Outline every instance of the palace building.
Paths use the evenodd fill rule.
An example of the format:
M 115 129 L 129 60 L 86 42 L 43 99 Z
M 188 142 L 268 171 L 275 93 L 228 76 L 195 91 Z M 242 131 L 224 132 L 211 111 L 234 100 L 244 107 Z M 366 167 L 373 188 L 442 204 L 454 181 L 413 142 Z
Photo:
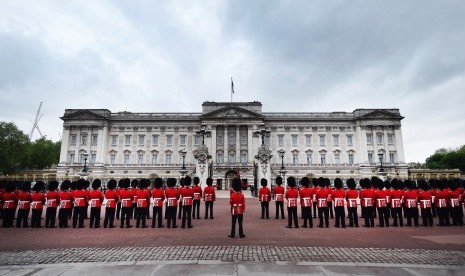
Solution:
M 286 176 L 294 176 L 299 179 L 304 176 L 334 178 L 339 177 L 343 179 L 378 176 L 382 165 L 387 178 L 408 178 L 408 168 L 405 163 L 401 125 L 402 117 L 398 109 L 357 109 L 352 112 L 262 112 L 262 104 L 258 102 L 207 102 L 202 103 L 202 111 L 195 113 L 135 113 L 126 111 L 114 113 L 106 109 L 66 109 L 63 117 L 63 132 L 60 159 L 57 169 L 57 178 L 62 179 L 79 177 L 84 174 L 91 179 L 100 178 L 105 182 L 112 178 L 118 179 L 123 177 L 136 178 L 173 177 L 178 178 L 183 174 L 195 175 L 195 151 L 202 143 L 203 138 L 209 154 L 208 165 L 209 175 L 226 189 L 230 178 L 238 175 L 252 184 L 255 174 L 254 170 L 255 158 L 262 141 L 258 131 L 265 129 L 268 135 L 264 136 L 264 144 L 269 147 L 273 156 L 270 161 L 272 177 L 286 172 Z M 210 135 L 204 137 L 199 134 L 202 128 Z M 281 150 L 285 151 L 283 158 L 277 152 Z M 85 164 L 86 172 L 82 173 Z

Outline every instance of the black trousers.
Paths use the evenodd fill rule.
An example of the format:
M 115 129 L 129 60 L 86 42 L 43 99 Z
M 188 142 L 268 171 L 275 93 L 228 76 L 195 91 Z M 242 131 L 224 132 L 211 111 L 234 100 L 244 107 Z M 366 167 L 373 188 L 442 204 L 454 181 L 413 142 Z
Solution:
M 437 208 L 437 213 L 439 221 L 439 225 L 442 226 L 450 226 L 449 211 L 448 207 L 443 207 L 445 208 Z
M 365 221 L 365 227 L 374 227 L 374 214 L 373 207 L 362 207 L 362 215 Z
M 232 215 L 232 223 L 231 232 L 231 236 L 235 236 L 236 221 L 238 222 L 239 228 L 239 236 L 243 236 L 244 235 L 243 230 L 243 215 Z
M 29 227 L 28 222 L 29 209 L 18 209 L 16 223 L 16 227 L 19 228 L 21 227 L 21 223 L 24 228 Z
M 179 205 L 178 215 L 178 219 L 181 219 L 182 217 L 182 211 L 183 209 L 182 200 L 180 200 Z
M 140 209 L 137 208 L 137 203 L 132 203 L 131 208 L 130 219 L 134 219 L 132 218 L 136 219 L 138 217 L 138 213 Z
M 91 207 L 90 212 L 90 227 L 100 227 L 100 222 L 101 218 L 100 213 L 101 215 L 101 207 Z
M 169 206 L 171 207 L 166 207 L 166 211 L 167 227 L 169 228 L 173 227 L 173 228 L 177 227 L 176 224 L 176 220 L 177 206 Z M 182 209 L 181 207 L 180 209 Z
M 16 208 L 7 208 L 7 209 L 3 209 L 3 216 L 2 227 L 6 227 L 5 228 L 9 227 L 13 227 L 13 223 L 15 215 Z
M 188 227 L 192 227 L 191 215 L 192 213 L 192 205 L 183 205 L 182 210 L 182 223 L 181 227 L 184 228 L 186 225 L 186 221 L 188 226 Z
M 437 216 L 437 208 L 435 204 L 433 202 L 432 206 L 431 211 L 432 209 L 432 215 L 435 219 Z
M 85 213 L 86 215 L 87 210 L 85 206 L 75 206 L 73 212 L 73 228 L 75 228 L 79 221 L 79 227 L 83 227 L 84 225 Z
M 46 228 L 51 227 L 56 227 L 56 223 L 57 207 L 47 207 L 46 211 L 45 226 Z
M 333 204 L 333 202 L 332 201 L 328 201 L 327 203 L 328 207 L 327 207 L 329 210 L 330 215 L 331 219 L 334 219 Z
M 304 223 L 303 222 L 303 227 L 307 227 L 308 226 L 312 228 L 313 227 L 312 212 L 312 207 L 310 206 L 306 207 L 303 207 L 302 210 L 302 216 Z
M 32 209 L 31 220 L 31 227 L 34 228 L 38 228 L 42 227 L 41 222 L 41 218 L 43 209 Z
M 421 208 L 422 225 L 425 226 L 433 226 L 433 217 L 431 208 Z
M 276 213 L 276 214 L 275 218 L 278 219 L 279 217 L 279 213 L 281 213 L 281 218 L 283 219 L 285 218 L 284 213 L 284 201 L 275 201 Z
M 402 207 L 398 207 L 396 208 L 391 208 L 391 212 L 393 217 L 393 226 L 399 226 L 403 227 L 403 216 L 402 211 L 403 211 Z M 399 225 L 398 223 L 399 220 Z
M 337 206 L 339 207 L 334 207 L 335 213 L 335 226 L 337 227 L 341 226 L 344 227 L 346 226 L 345 221 L 345 211 L 344 206 Z
M 119 219 L 120 219 L 121 209 L 122 202 L 121 204 L 121 202 L 117 202 L 116 214 L 116 218 Z
M 418 220 L 419 219 L 418 208 L 416 207 L 412 207 L 414 208 L 406 208 L 407 226 L 411 226 L 412 224 L 412 218 L 414 222 L 415 227 L 419 225 Z
M 106 207 L 105 209 L 104 226 L 105 228 L 109 226 L 112 227 L 114 227 L 114 221 L 116 208 L 112 208 Z
M 358 220 L 357 207 L 348 207 L 349 225 L 351 227 L 355 226 L 358 227 Z
M 323 227 L 323 216 L 324 218 L 325 226 L 328 227 L 329 227 L 329 211 L 328 207 L 319 207 L 318 210 L 319 223 L 319 227 Z
M 377 208 L 378 212 L 379 225 L 382 227 L 385 227 L 383 226 L 389 227 L 389 212 L 390 212 L 388 207 L 379 207 Z
M 147 208 L 145 207 L 137 207 L 135 208 L 139 210 L 136 211 L 137 214 L 136 227 L 139 227 L 141 224 L 142 222 L 142 226 L 145 227 L 146 225 L 147 215 L 148 217 Z
M 70 208 L 60 208 L 59 211 L 58 216 L 59 226 L 60 228 L 64 228 L 68 227 L 68 220 L 72 209 Z
M 156 206 L 154 207 L 153 208 L 152 224 L 152 228 L 156 227 L 155 226 L 155 223 L 157 220 L 158 224 L 158 228 L 159 228 L 163 227 L 162 218 L 163 220 L 162 213 L 162 207 L 158 207 Z
M 267 201 L 261 201 L 261 218 L 264 219 L 266 215 L 267 220 L 268 218 L 269 220 L 269 202 Z
M 200 217 L 200 200 L 193 200 L 192 213 L 192 217 L 195 218 L 199 219 Z
M 294 222 L 295 229 L 299 227 L 298 222 L 297 211 L 297 207 L 287 207 L 288 217 L 288 226 L 291 227 L 292 227 L 292 222 Z
M 210 212 L 210 219 L 213 219 L 213 203 L 215 202 L 211 201 L 206 201 L 205 204 L 205 219 L 207 219 Z
M 121 216 L 120 227 L 123 227 L 125 223 L 126 227 L 129 227 L 130 225 L 130 219 L 132 212 L 132 206 L 130 207 L 122 207 L 121 210 Z
M 317 202 L 313 202 L 313 218 L 316 218 L 317 214 Z
M 452 225 L 455 226 L 463 226 L 463 215 L 461 212 L 462 207 L 460 206 L 455 206 L 457 207 L 452 207 L 451 209 Z

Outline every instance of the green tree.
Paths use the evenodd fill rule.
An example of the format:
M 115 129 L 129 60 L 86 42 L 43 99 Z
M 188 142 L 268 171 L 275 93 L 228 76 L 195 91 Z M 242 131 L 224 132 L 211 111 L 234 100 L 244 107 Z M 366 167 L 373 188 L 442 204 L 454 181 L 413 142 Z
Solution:
M 61 146 L 61 142 L 54 142 L 50 140 L 46 139 L 46 137 L 43 137 L 31 143 L 30 147 L 28 164 L 30 168 L 37 169 L 41 169 L 48 168 L 52 166 L 57 164 L 59 161 L 60 150 Z
M 0 172 L 4 172 L 16 170 L 23 168 L 27 162 L 30 143 L 28 136 L 21 131 L 14 123 L 0 122 Z
M 465 145 L 455 149 L 447 149 L 443 148 L 436 150 L 434 154 L 427 158 L 425 163 L 428 168 L 433 169 L 460 169 L 461 173 L 465 172 Z

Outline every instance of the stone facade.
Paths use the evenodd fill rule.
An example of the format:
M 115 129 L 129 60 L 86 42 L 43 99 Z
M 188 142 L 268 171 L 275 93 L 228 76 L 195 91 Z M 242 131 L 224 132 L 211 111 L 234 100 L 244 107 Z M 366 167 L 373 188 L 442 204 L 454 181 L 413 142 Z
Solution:
M 182 164 L 181 150 L 186 149 L 185 165 L 189 175 L 196 175 L 194 151 L 202 144 L 202 136 L 197 134 L 203 124 L 211 135 L 204 138 L 210 157 L 208 161 L 210 175 L 221 183 L 228 183 L 227 179 L 236 174 L 252 183 L 254 176 L 254 167 L 255 157 L 261 144 L 261 139 L 257 132 L 264 128 L 271 133 L 265 139 L 265 143 L 271 151 L 271 173 L 273 178 L 279 173 L 282 161 L 277 151 L 281 149 L 285 149 L 284 164 L 287 174 L 300 178 L 304 176 L 354 178 L 377 176 L 380 166 L 378 154 L 383 153 L 383 166 L 388 178 L 408 178 L 408 170 L 404 157 L 401 123 L 402 117 L 397 109 L 358 109 L 351 112 L 309 113 L 277 112 L 262 112 L 262 104 L 258 102 L 203 102 L 201 113 L 142 113 L 122 112 L 114 113 L 105 109 L 66 109 L 63 118 L 63 135 L 60 159 L 57 169 L 57 177 L 61 179 L 79 176 L 83 168 L 84 158 L 87 154 L 88 177 L 104 179 L 127 177 L 132 178 L 179 177 Z

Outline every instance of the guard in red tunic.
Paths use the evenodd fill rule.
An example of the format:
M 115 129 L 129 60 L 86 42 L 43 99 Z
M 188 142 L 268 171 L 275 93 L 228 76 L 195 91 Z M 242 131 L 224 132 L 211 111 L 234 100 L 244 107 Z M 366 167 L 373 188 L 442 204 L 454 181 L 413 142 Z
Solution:
M 163 184 L 163 180 L 160 178 L 156 178 L 154 182 L 155 188 L 151 191 L 153 202 L 153 210 L 152 223 L 151 227 L 155 229 L 155 223 L 157 220 L 158 224 L 158 228 L 163 228 L 162 219 L 163 219 L 162 215 L 163 203 L 165 199 L 165 193 L 163 189 L 162 188 Z
M 312 190 L 313 189 L 309 188 L 310 182 L 309 178 L 305 177 L 301 178 L 301 183 L 302 187 L 299 192 L 300 202 L 302 209 L 302 217 L 304 221 L 302 227 L 306 228 L 308 227 L 313 228 L 312 213 Z
M 358 210 L 357 212 L 358 206 L 357 200 L 359 197 L 359 193 L 356 189 L 356 184 L 354 179 L 352 178 L 351 178 L 347 180 L 348 191 L 346 193 L 347 207 L 349 219 L 349 227 L 359 227 L 358 220 Z
M 59 197 L 59 206 L 60 208 L 58 213 L 59 227 L 62 228 L 69 228 L 68 224 L 69 214 L 71 214 L 72 208 L 72 204 L 73 198 L 71 193 L 69 190 L 71 187 L 72 183 L 68 180 L 64 180 L 61 184 L 60 188 Z
M 3 195 L 5 192 L 6 182 L 7 184 L 6 180 L 0 180 L 0 219 L 3 219 Z
M 319 188 L 318 187 L 318 179 L 316 178 L 312 178 L 312 196 L 313 214 L 313 218 L 316 218 L 317 216 L 317 207 L 318 203 L 316 199 L 316 192 L 317 192 Z
M 119 202 L 119 198 L 118 193 L 115 189 L 117 185 L 117 181 L 113 179 L 111 179 L 107 184 L 107 189 L 105 192 L 106 204 L 104 222 L 104 228 L 113 228 L 115 227 L 114 223 L 115 213 L 117 205 L 117 202 Z
M 182 217 L 183 207 L 182 196 L 182 192 L 185 186 L 184 178 L 181 178 L 179 182 L 180 186 L 178 189 L 179 194 L 181 199 L 178 204 L 179 206 L 178 215 L 178 219 L 181 219 Z
M 330 189 L 329 191 L 326 187 L 326 182 L 327 182 L 324 178 L 320 177 L 321 178 L 318 178 L 319 189 L 316 193 L 316 199 L 318 202 L 318 211 L 319 223 L 318 227 L 321 228 L 323 227 L 323 217 L 324 219 L 326 228 L 330 227 L 329 226 L 329 217 L 328 200 L 328 196 L 330 193 Z
M 100 220 L 101 208 L 104 198 L 104 196 L 100 189 L 101 185 L 101 180 L 99 179 L 95 179 L 92 183 L 92 191 L 89 192 L 90 217 L 90 228 L 100 228 Z
M 131 191 L 133 196 L 132 207 L 130 215 L 130 219 L 136 219 L 138 216 L 138 211 L 141 209 L 137 209 L 137 193 L 139 189 L 138 187 L 139 185 L 139 180 L 137 179 L 133 179 L 130 183 L 131 187 Z
M 338 227 L 346 228 L 345 219 L 345 202 L 346 192 L 343 188 L 343 184 L 341 179 L 337 177 L 334 181 L 334 184 L 335 190 L 332 191 L 332 198 L 334 203 L 335 217 L 335 227 L 340 228 Z
M 439 221 L 438 227 L 439 226 L 450 226 L 449 212 L 448 203 L 450 200 L 450 191 L 447 187 L 446 183 L 442 180 L 438 180 L 438 186 L 439 190 L 437 193 L 436 204 L 437 214 Z
M 32 212 L 31 217 L 31 228 L 42 228 L 41 222 L 41 218 L 43 211 L 43 207 L 45 203 L 46 199 L 44 194 L 43 191 L 45 188 L 45 183 L 42 181 L 37 181 L 32 190 L 34 191 L 31 194 L 31 208 Z
M 402 209 L 404 194 L 403 184 L 400 180 L 394 179 L 391 183 L 393 189 L 391 192 L 391 211 L 393 218 L 393 223 L 391 226 L 397 227 L 398 226 L 403 227 L 403 216 Z
M 31 196 L 30 194 L 31 184 L 30 182 L 21 182 L 23 183 L 18 183 L 18 190 L 19 190 L 17 194 L 18 198 L 18 209 L 16 223 L 16 228 L 20 228 L 22 223 L 23 228 L 27 228 L 29 227 L 28 222 L 28 218 L 30 210 Z
M 329 214 L 331 219 L 334 219 L 334 213 L 332 195 L 331 183 L 330 179 L 326 178 L 324 178 L 325 184 L 325 188 L 327 191 L 328 195 L 327 202 Z
M 385 190 L 384 184 L 382 180 L 378 178 L 374 179 L 374 183 L 377 187 L 377 188 L 374 193 L 374 198 L 376 206 L 378 213 L 379 225 L 376 226 L 380 227 L 389 227 L 389 217 L 388 198 L 388 194 L 387 190 Z
M 267 220 L 268 218 L 269 220 L 269 203 L 271 199 L 271 192 L 270 190 L 267 186 L 267 179 L 263 178 L 261 180 L 261 186 L 262 186 L 259 190 L 259 200 L 261 204 L 261 219 L 265 219 L 265 215 Z
M 192 214 L 192 218 L 195 219 L 197 215 L 197 219 L 200 219 L 200 215 L 199 217 L 200 211 L 200 203 L 202 196 L 202 189 L 199 184 L 200 184 L 200 178 L 198 177 L 194 177 L 193 181 L 194 185 L 192 188 L 193 192 L 194 192 L 193 201 Z
M 205 215 L 204 219 L 211 218 L 209 219 L 214 219 L 213 212 L 213 206 L 214 202 L 216 199 L 216 195 L 215 190 L 212 185 L 213 183 L 213 179 L 208 177 L 206 181 L 207 187 L 204 188 L 203 195 L 205 203 Z
M 283 180 L 281 176 L 277 176 L 275 181 L 276 185 L 273 190 L 275 202 L 276 212 L 275 220 L 279 218 L 279 213 L 281 213 L 281 218 L 285 220 L 284 211 L 284 206 L 283 208 L 284 202 L 284 187 L 282 187 L 282 184 Z
M 455 226 L 463 226 L 463 217 L 460 211 L 461 211 L 461 191 L 457 183 L 451 180 L 449 185 L 450 191 L 450 197 L 449 201 L 450 205 L 450 213 L 452 220 L 452 225 Z
M 183 205 L 182 207 L 183 211 L 182 216 L 182 221 L 181 228 L 185 228 L 187 223 L 188 228 L 192 228 L 191 216 L 192 214 L 192 206 L 194 193 L 192 189 L 190 187 L 192 180 L 190 176 L 186 176 L 184 179 L 185 188 L 180 191 Z
M 130 179 L 126 178 L 123 181 L 123 189 L 119 191 L 119 196 L 122 203 L 121 213 L 120 228 L 124 228 L 125 224 L 127 228 L 131 228 L 132 226 L 130 223 L 130 219 L 132 212 L 132 205 L 134 194 L 133 196 L 133 191 L 129 190 L 130 184 L 131 184 Z
M 176 221 L 177 204 L 180 197 L 180 195 L 179 191 L 175 188 L 176 184 L 176 179 L 174 178 L 168 178 L 167 181 L 167 187 L 169 187 L 165 190 L 166 204 L 166 210 L 167 228 L 177 228 Z
M 431 200 L 431 192 L 428 183 L 424 180 L 419 180 L 418 183 L 419 187 L 421 190 L 418 194 L 418 200 L 420 204 L 421 215 L 422 219 L 422 226 L 428 227 L 427 226 L 433 227 L 433 218 L 431 210 L 432 203 Z
M 138 213 L 136 224 L 136 228 L 138 228 L 142 226 L 142 228 L 147 228 L 146 222 L 148 214 L 147 211 L 147 207 L 149 206 L 151 197 L 150 192 L 146 189 L 149 185 L 150 181 L 147 179 L 141 179 L 139 182 L 139 188 L 136 194 L 137 196 L 137 209 L 138 207 L 137 215 Z
M 57 209 L 59 202 L 59 194 L 56 190 L 58 189 L 58 181 L 54 180 L 48 183 L 48 191 L 46 195 L 46 207 L 45 228 L 54 228 L 56 227 L 56 223 Z
M 88 201 L 88 197 L 87 192 L 83 189 L 85 189 L 86 184 L 84 179 L 79 179 L 77 183 L 77 185 L 76 189 L 72 193 L 74 205 L 73 216 L 73 222 L 72 224 L 73 228 L 79 227 L 80 228 L 85 228 L 84 224 L 85 214 L 87 212 L 86 205 Z
M 230 195 L 231 214 L 232 218 L 231 233 L 227 236 L 234 239 L 235 235 L 235 228 L 236 222 L 238 222 L 239 228 L 239 238 L 244 238 L 245 237 L 243 229 L 243 215 L 245 212 L 246 205 L 244 196 L 241 192 L 242 188 L 242 184 L 240 178 L 234 178 L 231 182 L 232 189 L 234 190 L 234 193 Z
M 285 194 L 285 198 L 287 199 L 288 223 L 288 225 L 284 227 L 291 228 L 292 228 L 292 224 L 294 221 L 294 226 L 295 228 L 299 228 L 298 222 L 297 211 L 297 204 L 299 192 L 297 188 L 296 187 L 296 182 L 295 178 L 291 176 L 287 178 L 288 189 Z
M 70 190 L 71 194 L 73 194 L 73 193 L 77 188 L 77 181 L 72 181 L 71 183 Z M 72 210 L 69 214 L 69 219 L 72 219 L 72 217 L 74 214 L 74 201 L 75 200 L 71 201 L 71 206 Z
M 121 205 L 122 203 L 120 199 L 117 203 L 116 212 L 116 219 L 120 220 L 121 210 Z M 118 189 L 117 187 L 116 191 L 118 195 L 118 199 L 119 197 L 119 192 L 125 188 L 123 188 L 125 179 L 121 179 L 117 182 L 118 184 Z
M 412 219 L 413 221 L 415 226 L 418 227 L 419 226 L 418 219 L 417 193 L 416 186 L 415 182 L 408 180 L 406 180 L 406 186 L 407 190 L 404 195 L 404 201 L 406 209 L 406 212 L 407 222 L 406 226 L 412 226 Z
M 366 178 L 364 178 L 361 182 L 362 186 L 362 190 L 360 192 L 360 197 L 362 208 L 362 215 L 365 220 L 365 224 L 364 227 L 375 227 L 374 222 L 374 216 L 373 205 L 374 193 L 372 189 L 371 188 L 371 183 L 370 179 Z
M 7 228 L 13 227 L 13 223 L 18 199 L 16 192 L 15 193 L 17 183 L 10 181 L 6 183 L 5 191 L 2 196 L 3 210 L 3 216 L 2 227 Z
M 439 190 L 438 187 L 438 185 L 435 179 L 430 179 L 429 182 L 429 186 L 432 188 L 430 189 L 431 195 L 431 201 L 432 205 L 431 209 L 433 217 L 434 218 L 438 217 L 437 216 L 436 201 L 436 197 Z

